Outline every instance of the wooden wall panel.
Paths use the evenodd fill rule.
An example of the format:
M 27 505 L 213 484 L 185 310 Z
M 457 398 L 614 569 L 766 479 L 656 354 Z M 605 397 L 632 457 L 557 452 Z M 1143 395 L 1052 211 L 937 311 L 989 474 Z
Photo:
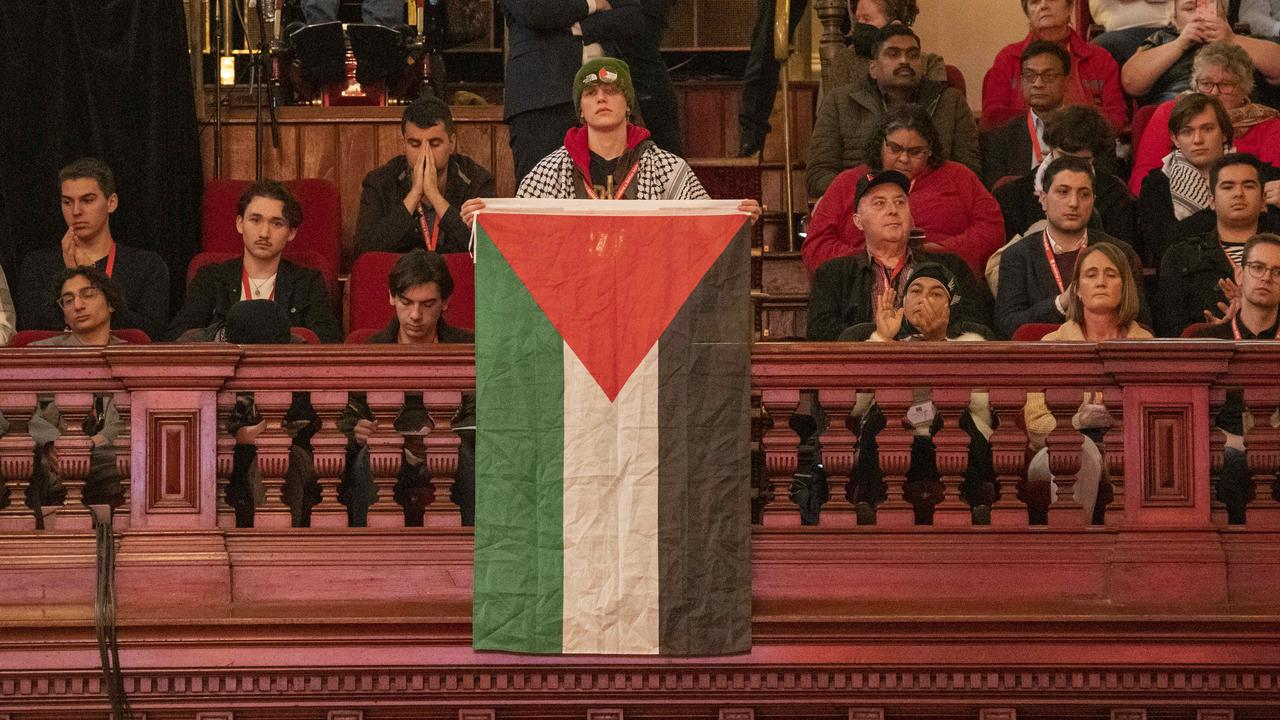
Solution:
M 358 124 L 344 124 L 339 126 L 338 149 L 335 181 L 341 197 L 343 238 L 354 238 L 356 219 L 358 214 L 362 181 L 368 171 L 380 164 L 378 150 L 378 130 L 376 125 L 362 123 Z M 354 258 L 353 245 L 344 242 L 344 263 L 348 268 Z

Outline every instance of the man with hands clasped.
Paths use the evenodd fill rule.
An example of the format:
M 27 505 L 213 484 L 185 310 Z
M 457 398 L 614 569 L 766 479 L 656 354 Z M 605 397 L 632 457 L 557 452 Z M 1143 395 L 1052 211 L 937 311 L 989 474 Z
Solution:
M 375 251 L 406 252 L 418 248 L 442 253 L 467 252 L 471 232 L 459 214 L 459 208 L 470 198 L 497 196 L 493 175 L 469 157 L 456 153 L 456 135 L 448 106 L 429 94 L 406 107 L 402 122 L 404 153 L 368 173 L 364 181 L 356 230 L 358 252 Z

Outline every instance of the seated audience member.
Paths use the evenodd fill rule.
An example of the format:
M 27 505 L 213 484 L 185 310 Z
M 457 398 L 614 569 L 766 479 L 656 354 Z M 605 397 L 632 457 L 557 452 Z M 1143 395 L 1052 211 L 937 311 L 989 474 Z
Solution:
M 1190 93 L 1179 98 L 1169 116 L 1167 130 L 1173 150 L 1164 157 L 1160 167 L 1150 170 L 1142 182 L 1137 204 L 1140 227 L 1142 255 L 1147 262 L 1158 263 L 1165 250 L 1176 241 L 1176 224 L 1211 206 L 1212 195 L 1209 184 L 1209 173 L 1214 164 L 1228 152 L 1233 138 L 1233 130 L 1225 109 L 1215 98 L 1198 93 Z
M 115 243 L 110 228 L 110 216 L 118 206 L 114 177 L 109 167 L 96 158 L 83 158 L 66 165 L 59 173 L 61 208 L 67 228 L 60 245 L 43 248 L 29 253 L 19 269 L 16 297 L 20 329 L 60 330 L 64 328 L 63 315 L 47 300 L 57 288 L 52 284 L 63 269 L 89 265 L 96 266 L 111 278 L 128 304 L 129 310 L 121 309 L 114 322 L 116 328 L 140 328 L 152 337 L 159 337 L 168 321 L 169 293 L 169 271 L 163 260 L 154 252 Z
M 405 17 L 404 3 L 399 0 L 361 0 L 361 18 L 364 23 L 392 27 L 404 24 Z M 312 24 L 338 21 L 339 0 L 302 0 L 301 5 L 306 24 Z
M 865 154 L 871 161 L 840 174 L 830 186 L 812 213 L 806 241 L 802 247 L 803 262 L 811 273 L 829 259 L 860 252 L 865 244 L 864 233 L 854 221 L 856 187 L 870 171 L 897 170 L 909 178 L 913 228 L 924 232 L 925 250 L 952 253 L 962 258 L 976 271 L 1002 243 L 1003 223 L 997 203 L 971 170 L 957 162 L 947 161 L 939 150 L 940 140 L 928 114 L 918 106 L 909 105 L 889 112 L 870 139 Z
M 1153 335 L 1137 321 L 1140 307 L 1140 294 L 1130 267 L 1130 261 L 1119 246 L 1106 242 L 1086 246 L 1078 256 L 1071 278 L 1064 322 L 1058 329 L 1044 336 L 1043 341 L 1080 341 L 1097 342 L 1116 339 L 1150 339 Z
M 996 329 L 1002 337 L 1011 337 L 1018 327 L 1027 323 L 1060 323 L 1066 318 L 1071 292 L 1066 280 L 1073 276 L 1077 259 L 1084 248 L 1100 243 L 1108 242 L 1120 248 L 1135 276 L 1140 270 L 1140 263 L 1130 245 L 1099 231 L 1090 231 L 1088 224 L 1095 203 L 1094 174 L 1091 164 L 1085 159 L 1065 156 L 1050 162 L 1043 176 L 1043 191 L 1041 198 L 1047 222 L 1044 230 L 1030 234 L 1004 249 L 1000 259 L 1000 274 L 995 306 Z M 1139 293 L 1140 306 L 1146 308 Z
M 869 68 L 879 31 L 890 24 L 898 24 L 912 28 L 919 13 L 918 0 L 859 0 L 854 5 L 854 24 L 848 38 L 849 46 L 837 51 L 832 58 L 829 77 L 833 79 L 828 90 L 850 83 L 870 85 Z M 921 56 L 923 76 L 927 79 L 942 83 L 948 83 L 945 61 L 940 55 L 925 52 Z
M 1094 23 L 1103 27 L 1104 31 L 1091 41 L 1109 52 L 1120 67 L 1130 58 L 1145 39 L 1166 23 L 1168 14 L 1167 5 L 1174 0 L 1089 0 L 1090 14 Z
M 1121 76 L 1125 92 L 1140 99 L 1140 104 L 1155 104 L 1167 101 L 1190 88 L 1194 55 L 1201 47 L 1209 43 L 1222 42 L 1238 45 L 1249 55 L 1256 70 L 1271 84 L 1280 83 L 1280 46 L 1268 41 L 1234 34 L 1228 19 L 1224 0 L 1211 0 L 1205 4 L 1198 0 L 1174 0 L 1170 4 L 1169 24 L 1147 38 L 1122 69 Z
M 1255 37 L 1275 39 L 1280 38 L 1280 0 L 1242 0 L 1239 9 L 1239 20 L 1248 25 L 1250 34 Z
M 875 45 L 869 71 L 872 83 L 845 85 L 827 94 L 820 103 L 808 150 L 806 185 L 809 197 L 820 197 L 841 171 L 868 162 L 868 140 L 889 111 L 908 104 L 915 104 L 925 109 L 937 129 L 940 141 L 940 160 L 954 160 L 976 172 L 980 171 L 977 129 L 964 96 L 957 90 L 942 83 L 923 78 L 920 39 L 904 25 L 892 24 L 882 29 Z
M 1046 217 L 1040 197 L 1044 171 L 1053 159 L 1069 156 L 1085 159 L 1094 164 L 1095 180 L 1095 215 L 1090 221 L 1090 228 L 1131 243 L 1135 237 L 1134 199 L 1127 191 L 1122 180 L 1103 168 L 1113 159 L 1113 137 L 1108 123 L 1094 107 L 1076 105 L 1062 108 L 1051 117 L 1045 132 L 1045 140 L 1048 150 L 1044 162 L 1018 178 L 992 191 L 1004 218 L 1006 241 L 1038 230 Z
M 228 311 L 238 303 L 251 300 L 270 300 L 287 310 L 290 327 L 307 327 L 323 342 L 341 341 L 340 327 L 327 294 L 324 277 L 318 270 L 301 267 L 281 257 L 285 247 L 294 237 L 302 221 L 302 207 L 286 187 L 277 181 L 261 181 L 246 188 L 237 201 L 236 228 L 243 236 L 243 257 L 200 268 L 187 290 L 185 303 L 172 322 L 168 335 L 172 339 L 197 330 L 185 339 L 223 340 L 228 338 Z
M 911 273 L 901 305 L 896 304 L 896 290 L 887 284 L 880 295 L 873 298 L 874 322 L 851 326 L 840 335 L 839 340 L 864 340 L 888 342 L 899 341 L 977 341 L 990 339 L 990 331 L 984 326 L 975 323 L 951 322 L 951 308 L 960 302 L 955 276 L 941 263 L 929 262 L 916 266 Z
M 0 346 L 6 345 L 16 332 L 17 321 L 12 298 L 10 292 L 7 279 L 1 267 L 0 270 Z
M 1036 41 L 1027 45 L 1022 55 L 1021 84 L 1023 98 L 1029 109 L 1022 115 L 1001 126 L 982 133 L 980 137 L 983 181 L 990 188 L 1002 177 L 1022 175 L 1042 162 L 1048 150 L 1044 135 L 1050 114 L 1061 108 L 1065 97 L 1066 79 L 1070 73 L 1070 55 L 1061 45 L 1047 41 Z
M 440 255 L 418 249 L 405 254 L 397 260 L 389 275 L 389 302 L 396 313 L 388 325 L 369 339 L 370 343 L 424 344 L 449 343 L 474 343 L 474 335 L 463 329 L 451 327 L 445 323 L 442 314 L 448 307 L 454 284 L 446 263 Z
M 1253 65 L 1247 53 L 1237 45 L 1216 41 L 1205 46 L 1196 53 L 1192 68 L 1192 90 L 1215 98 L 1223 105 L 1230 120 L 1234 147 L 1237 151 L 1251 153 L 1273 166 L 1280 166 L 1280 111 L 1250 100 L 1255 87 Z M 1172 148 L 1167 127 L 1177 99 L 1160 104 L 1154 111 L 1141 137 L 1135 140 L 1134 166 L 1130 179 L 1130 190 L 1136 194 L 1140 192 L 1142 183 L 1150 171 L 1161 166 L 1163 159 Z
M 33 346 L 79 347 L 84 346 L 102 346 L 126 342 L 112 334 L 113 315 L 125 308 L 125 300 L 111 278 L 94 266 L 78 266 L 63 270 L 60 276 L 59 290 L 55 298 L 55 306 L 60 308 L 67 331 L 60 335 L 33 342 Z
M 421 247 L 441 253 L 467 252 L 472 231 L 461 219 L 459 209 L 466 200 L 477 197 L 497 196 L 493 175 L 469 157 L 455 153 L 456 137 L 449 107 L 442 101 L 429 94 L 406 107 L 401 124 L 404 153 L 368 173 L 364 179 L 355 236 L 358 252 L 376 251 L 405 252 Z
M 655 146 L 647 130 L 630 123 L 629 119 L 636 102 L 628 67 L 620 59 L 603 57 L 588 62 L 582 66 L 574 80 L 573 99 L 584 125 L 568 130 L 564 137 L 564 145 L 538 162 L 520 184 L 516 194 L 518 198 L 680 200 L 707 199 L 708 195 L 684 159 Z M 462 204 L 463 221 L 470 225 L 475 214 L 485 206 L 482 198 L 474 198 Z M 754 223 L 762 211 L 757 200 L 743 200 L 739 209 L 750 214 Z
M 1086 41 L 1070 25 L 1074 0 L 1022 0 L 1022 8 L 1028 19 L 1029 33 L 1023 40 L 1004 47 L 997 55 L 992 66 L 984 76 L 981 126 L 984 130 L 994 128 L 1024 114 L 1027 108 L 1020 89 L 1021 57 L 1026 46 L 1037 40 L 1055 42 L 1066 48 L 1070 54 L 1072 71 L 1066 82 L 1066 104 L 1089 104 L 1099 108 L 1115 130 L 1124 127 L 1127 121 L 1127 107 L 1120 84 L 1119 69 L 1114 59 L 1103 49 Z
M 1190 236 L 1172 245 L 1162 256 L 1158 277 L 1158 287 L 1154 313 L 1157 332 L 1164 337 L 1178 337 L 1186 326 L 1212 318 L 1214 309 L 1226 309 L 1239 293 L 1233 280 L 1242 261 L 1245 242 L 1261 231 L 1264 206 L 1261 163 L 1251 155 L 1233 152 L 1219 159 L 1210 170 L 1211 201 L 1215 217 L 1215 227 L 1210 231 Z
M 865 250 L 854 255 L 832 259 L 818 268 L 813 281 L 808 313 L 807 336 L 809 340 L 835 340 L 850 326 L 874 321 L 873 302 L 890 286 L 899 298 L 903 297 L 911 270 L 922 263 L 933 262 L 945 266 L 955 277 L 960 301 L 953 313 L 953 322 L 972 322 L 986 325 L 989 321 L 990 297 L 960 257 L 947 252 L 935 252 L 909 244 L 912 214 L 908 194 L 911 185 L 907 176 L 896 170 L 884 170 L 859 177 L 854 195 L 853 221 L 865 237 Z
M 1261 233 L 1247 240 L 1244 248 L 1243 263 L 1236 270 L 1235 280 L 1239 289 L 1239 297 L 1220 321 L 1196 330 L 1192 337 L 1243 340 L 1280 340 L 1280 240 L 1280 236 L 1270 233 Z
M 447 325 L 442 316 L 453 290 L 453 279 L 441 255 L 417 249 L 402 256 L 393 267 L 388 277 L 389 299 L 395 314 L 388 326 L 370 338 L 369 343 L 400 344 L 474 343 L 474 335 L 468 331 Z M 464 527 L 474 525 L 474 441 L 475 413 L 474 394 L 462 395 L 461 405 L 451 424 L 461 437 L 459 463 L 451 492 L 451 501 L 460 508 Z M 405 507 L 406 526 L 421 526 L 424 508 L 430 499 L 415 493 L 416 489 L 429 487 L 427 478 L 422 476 L 427 451 L 419 438 L 406 433 L 406 446 L 399 478 L 394 492 L 398 503 Z M 354 435 L 357 442 L 365 444 L 376 426 L 376 422 L 362 418 L 355 422 Z

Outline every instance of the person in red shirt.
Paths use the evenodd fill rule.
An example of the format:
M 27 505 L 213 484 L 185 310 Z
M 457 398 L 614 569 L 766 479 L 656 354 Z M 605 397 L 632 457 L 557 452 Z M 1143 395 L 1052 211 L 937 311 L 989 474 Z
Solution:
M 981 130 L 991 129 L 1025 113 L 1027 106 L 1021 90 L 1021 55 L 1028 44 L 1036 40 L 1046 40 L 1062 44 L 1072 56 L 1072 72 L 1068 79 L 1066 104 L 1090 104 L 1098 107 L 1117 131 L 1127 124 L 1127 106 L 1121 85 L 1119 68 L 1115 61 L 1105 49 L 1087 42 L 1070 25 L 1074 0 L 1022 0 L 1022 7 L 1029 20 L 1029 34 L 1023 40 L 1006 46 L 997 55 L 993 64 L 984 77 Z
M 865 234 L 853 222 L 855 188 L 859 180 L 873 170 L 898 170 L 910 180 L 909 194 L 915 231 L 923 231 L 924 250 L 957 254 L 980 276 L 987 258 L 1005 242 L 1003 218 L 998 203 L 972 171 L 960 163 L 946 160 L 941 152 L 937 132 L 930 118 L 919 106 L 909 105 L 889 112 L 870 141 L 865 155 L 872 161 L 843 172 L 834 180 L 813 211 L 808 228 L 808 236 L 802 247 L 803 262 L 811 273 L 828 260 L 861 252 L 865 245 Z

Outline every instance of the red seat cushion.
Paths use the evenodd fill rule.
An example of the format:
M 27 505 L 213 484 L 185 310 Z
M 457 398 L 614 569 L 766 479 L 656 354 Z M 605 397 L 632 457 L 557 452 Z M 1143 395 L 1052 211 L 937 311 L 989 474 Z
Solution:
M 15 348 L 28 346 L 32 343 L 62 334 L 60 331 L 44 330 L 23 330 L 15 334 L 7 346 Z M 151 339 L 144 331 L 135 328 L 112 329 L 112 334 L 129 344 L 151 344 Z
M 1018 327 L 1013 334 L 1011 339 L 1015 341 L 1039 341 L 1046 335 L 1058 329 L 1059 325 L 1051 323 L 1027 323 Z

